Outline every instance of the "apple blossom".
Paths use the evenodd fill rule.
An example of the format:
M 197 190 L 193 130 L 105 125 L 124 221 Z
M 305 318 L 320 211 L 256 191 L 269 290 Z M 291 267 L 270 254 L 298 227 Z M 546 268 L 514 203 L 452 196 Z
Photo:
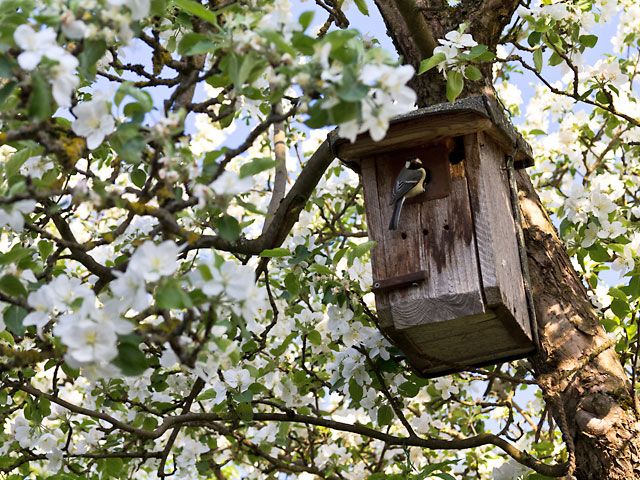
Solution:
M 31 25 L 23 24 L 17 27 L 14 32 L 14 39 L 16 43 L 23 51 L 17 58 L 20 67 L 26 70 L 32 70 L 36 68 L 44 56 L 51 58 L 52 53 L 57 57 L 61 49 L 56 43 L 56 33 L 51 27 L 46 27 L 39 31 L 35 31 Z
M 0 228 L 8 226 L 16 232 L 21 232 L 24 224 L 24 215 L 30 214 L 35 209 L 36 203 L 34 200 L 21 200 L 7 206 L 0 206 Z
M 136 249 L 127 268 L 127 272 L 131 271 L 133 275 L 137 275 L 138 277 L 147 281 L 152 282 L 159 280 L 161 277 L 173 274 L 178 269 L 178 255 L 180 251 L 179 247 L 172 241 L 168 240 L 157 245 L 149 240 Z
M 115 128 L 115 122 L 108 109 L 108 105 L 105 99 L 100 95 L 96 95 L 93 99 L 79 104 L 72 109 L 73 114 L 76 116 L 76 120 L 72 123 L 72 130 L 78 135 L 86 138 L 87 146 L 90 150 L 96 149 L 103 141 L 105 137 L 113 132 Z

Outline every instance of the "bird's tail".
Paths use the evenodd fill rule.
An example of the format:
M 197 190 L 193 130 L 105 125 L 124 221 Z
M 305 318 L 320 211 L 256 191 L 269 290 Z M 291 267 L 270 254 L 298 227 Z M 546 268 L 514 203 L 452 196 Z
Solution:
M 406 198 L 402 197 L 395 202 L 393 211 L 389 225 L 389 230 L 396 230 L 398 226 L 401 210 L 405 199 Z

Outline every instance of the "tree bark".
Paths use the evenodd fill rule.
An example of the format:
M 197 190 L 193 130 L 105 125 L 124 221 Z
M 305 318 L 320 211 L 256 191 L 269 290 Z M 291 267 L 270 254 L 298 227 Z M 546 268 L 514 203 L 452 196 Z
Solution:
M 570 456 L 570 463 L 575 463 L 575 477 L 579 480 L 627 480 L 640 478 L 640 424 L 635 413 L 637 409 L 629 380 L 591 305 L 582 282 L 573 269 L 568 255 L 541 203 L 526 172 L 520 170 L 517 175 L 531 280 L 542 350 L 532 360 L 538 381 L 557 424 L 561 426 Z M 435 38 L 441 38 L 462 23 L 469 22 L 468 31 L 473 34 L 475 40 L 494 49 L 517 6 L 517 1 L 467 0 L 454 7 L 443 6 L 439 0 L 415 0 L 414 14 L 423 15 Z M 390 35 L 404 62 L 417 68 L 423 59 L 410 28 L 404 21 L 401 9 L 406 2 L 397 3 L 393 0 L 375 0 Z M 443 75 L 431 70 L 427 75 L 417 76 L 411 85 L 418 93 L 418 105 L 422 107 L 446 101 Z M 467 82 L 462 97 L 480 93 L 493 95 L 491 66 L 486 64 L 482 70 L 485 78 L 478 82 Z

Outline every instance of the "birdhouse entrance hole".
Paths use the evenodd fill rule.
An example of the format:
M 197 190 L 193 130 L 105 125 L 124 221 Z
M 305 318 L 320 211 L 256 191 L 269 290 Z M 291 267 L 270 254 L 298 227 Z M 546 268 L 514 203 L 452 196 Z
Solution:
M 500 112 L 484 97 L 475 97 L 460 102 L 423 109 L 393 122 L 386 138 L 377 143 L 363 135 L 352 144 L 343 142 L 335 145 L 338 156 L 362 175 L 369 237 L 377 242 L 371 257 L 377 311 L 381 328 L 407 356 L 415 370 L 422 376 L 435 376 L 475 366 L 524 357 L 535 351 L 534 333 L 531 324 L 517 234 L 519 225 L 515 223 L 505 157 L 513 152 L 515 141 L 522 142 L 516 162 L 521 167 L 532 164 L 530 148 L 513 130 Z M 398 174 L 408 160 L 418 158 L 430 175 L 430 181 L 422 193 L 405 201 L 396 230 L 388 229 L 393 206 L 390 201 Z

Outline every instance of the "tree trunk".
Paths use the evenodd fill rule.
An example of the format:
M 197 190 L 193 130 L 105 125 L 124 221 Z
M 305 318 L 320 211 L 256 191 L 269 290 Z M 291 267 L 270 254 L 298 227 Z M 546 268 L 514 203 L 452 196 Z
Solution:
M 640 478 L 640 424 L 637 418 L 637 402 L 626 374 L 589 301 L 584 286 L 572 267 L 569 257 L 553 226 L 545 212 L 526 172 L 520 170 L 517 175 L 531 280 L 542 350 L 532 360 L 538 381 L 557 424 L 561 426 L 570 455 L 570 463 L 575 463 L 575 477 L 579 480 L 628 480 Z M 441 0 L 417 0 L 413 12 L 400 12 L 405 6 L 396 0 L 376 0 L 390 35 L 404 62 L 418 68 L 422 57 L 411 31 L 403 19 L 403 14 L 423 15 L 435 38 L 442 38 L 446 32 L 457 29 L 459 24 L 469 22 L 468 30 L 477 41 L 494 49 L 504 28 L 518 5 L 518 1 L 478 0 L 463 0 L 458 7 L 442 7 Z M 446 101 L 443 76 L 434 69 L 426 75 L 416 77 L 411 86 L 417 91 L 419 107 Z M 467 82 L 462 97 L 478 93 L 493 94 L 490 65 L 483 67 L 484 81 Z

